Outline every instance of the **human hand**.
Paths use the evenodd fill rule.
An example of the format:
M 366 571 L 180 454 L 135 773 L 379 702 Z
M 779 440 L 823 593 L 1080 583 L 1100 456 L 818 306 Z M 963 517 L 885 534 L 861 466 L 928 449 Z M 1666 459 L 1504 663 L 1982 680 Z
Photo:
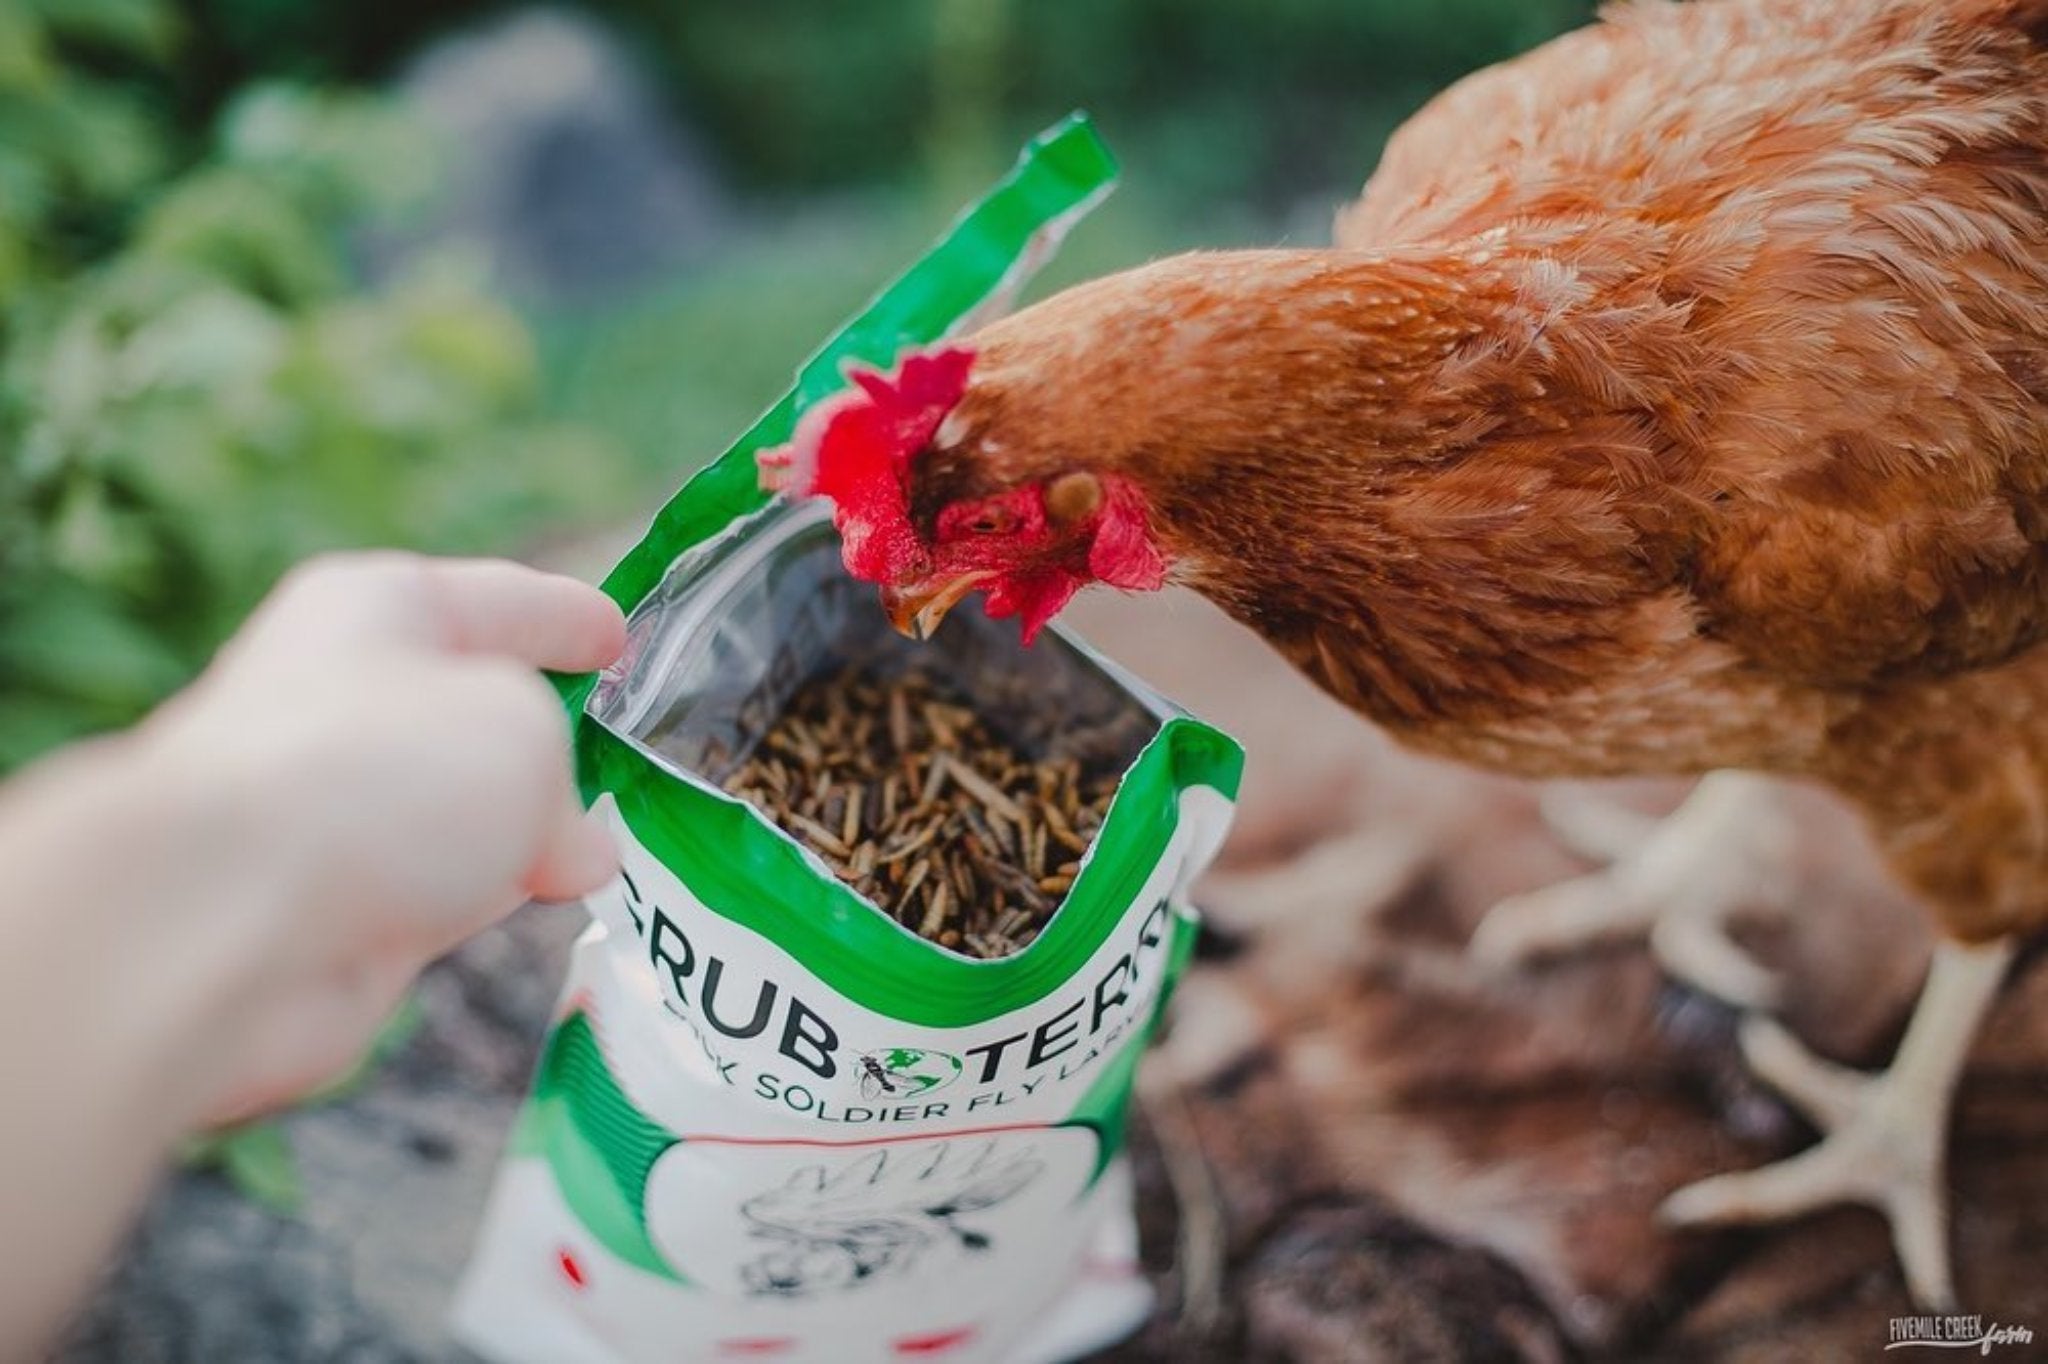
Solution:
M 228 889 L 174 909 L 225 953 L 215 1005 L 219 1050 L 195 1116 L 216 1122 L 290 1101 L 348 1069 L 423 964 L 530 898 L 567 899 L 594 889 L 616 873 L 616 854 L 602 828 L 584 818 L 573 789 L 563 708 L 536 668 L 581 671 L 609 664 L 624 647 L 624 623 L 611 601 L 584 584 L 502 562 L 436 560 L 385 553 L 321 558 L 290 574 L 198 681 L 137 731 L 131 773 L 142 790 L 179 803 L 186 856 L 209 866 L 208 884 Z
M 351 1066 L 422 964 L 528 897 L 573 897 L 611 878 L 617 861 L 605 835 L 583 820 L 572 791 L 563 710 L 535 668 L 588 669 L 608 664 L 623 648 L 624 626 L 614 606 L 593 588 L 512 565 L 379 554 L 322 559 L 290 575 L 196 683 L 133 731 L 66 750 L 0 784 L 0 1071 L 20 1100 L 0 1127 L 0 1196 L 17 1254 L 0 1253 L 0 1358 L 37 1358 L 63 1307 L 77 1295 L 179 1134 L 301 1096 Z

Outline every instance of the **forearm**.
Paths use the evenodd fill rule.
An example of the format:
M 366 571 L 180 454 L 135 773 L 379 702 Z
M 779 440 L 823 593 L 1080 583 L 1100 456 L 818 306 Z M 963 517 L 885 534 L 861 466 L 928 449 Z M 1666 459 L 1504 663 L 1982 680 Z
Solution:
M 262 859 L 238 850 L 230 816 L 189 794 L 189 778 L 170 771 L 145 738 L 126 736 L 80 749 L 29 772 L 0 794 L 0 1064 L 7 1098 L 0 1130 L 0 1200 L 9 1234 L 0 1272 L 0 1358 L 28 1354 L 55 1329 L 116 1241 L 175 1139 L 197 1122 L 220 1085 L 219 1045 L 236 1003 L 254 987 L 256 901 L 278 889 L 263 885 Z

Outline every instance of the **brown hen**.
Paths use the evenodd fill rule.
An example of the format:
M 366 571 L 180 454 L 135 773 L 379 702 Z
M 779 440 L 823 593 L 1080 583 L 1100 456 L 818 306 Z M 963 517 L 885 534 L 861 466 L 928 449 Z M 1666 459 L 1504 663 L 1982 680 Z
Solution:
M 808 424 L 776 477 L 794 492 L 861 485 L 840 520 L 902 622 L 925 628 L 970 589 L 1033 631 L 1085 583 L 1192 585 L 1261 634 L 1329 691 L 1416 747 L 1528 776 L 1712 773 L 1686 808 L 1607 874 L 1496 912 L 1478 946 L 1503 957 L 1626 921 L 1651 922 L 1666 960 L 1742 1003 L 1767 1002 L 1771 984 L 1714 927 L 1746 888 L 1740 844 L 1761 849 L 1774 824 L 1755 772 L 1820 779 L 1855 801 L 1947 936 L 1892 1070 L 1868 1079 L 1822 1063 L 1761 1018 L 1744 1030 L 1751 1061 L 1829 1132 L 1789 1163 L 1684 1189 L 1667 1206 L 1679 1220 L 1769 1217 L 1844 1198 L 1886 1210 L 1916 1297 L 1950 1301 L 1940 1169 L 1948 1101 L 1970 1039 L 2021 934 L 2048 922 L 2048 430 L 2048 0 L 1705 0 L 1624 5 L 1593 26 L 1451 88 L 1398 132 L 1331 249 L 1190 254 L 1080 286 L 996 324 L 901 380 L 889 448 L 849 454 L 848 403 Z

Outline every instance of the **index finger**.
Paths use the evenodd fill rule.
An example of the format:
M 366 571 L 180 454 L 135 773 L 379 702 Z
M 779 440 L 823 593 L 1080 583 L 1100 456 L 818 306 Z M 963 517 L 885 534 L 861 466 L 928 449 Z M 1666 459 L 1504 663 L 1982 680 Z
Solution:
M 422 589 L 443 645 L 459 652 L 505 656 L 540 668 L 569 672 L 590 671 L 610 664 L 623 652 L 626 640 L 625 623 L 619 608 L 599 590 L 575 579 L 500 560 L 427 559 L 420 562 Z

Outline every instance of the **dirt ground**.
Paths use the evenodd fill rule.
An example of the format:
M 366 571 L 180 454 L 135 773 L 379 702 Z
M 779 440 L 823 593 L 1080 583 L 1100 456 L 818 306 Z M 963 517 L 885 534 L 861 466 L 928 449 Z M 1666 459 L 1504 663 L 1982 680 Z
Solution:
M 1533 789 L 1405 755 L 1312 691 L 1203 604 L 1084 602 L 1075 617 L 1085 633 L 1246 742 L 1251 759 L 1238 831 L 1203 898 L 1211 924 L 1147 1074 L 1134 1139 L 1147 1258 L 1161 1309 L 1114 1360 L 1862 1360 L 1881 1356 L 1890 1318 L 1910 1311 L 1882 1222 L 1870 1211 L 1837 1208 L 1779 1228 L 1712 1233 L 1666 1231 L 1653 1209 L 1676 1186 L 1796 1150 L 1814 1135 L 1739 1064 L 1732 1011 L 1667 981 L 1639 943 L 1621 942 L 1524 972 L 1487 972 L 1464 951 L 1474 924 L 1495 899 L 1584 871 L 1540 822 Z M 433 970 L 420 994 L 427 1023 L 401 1055 L 360 1094 L 289 1119 L 309 1193 L 299 1218 L 273 1218 L 203 1174 L 168 1182 L 61 1355 L 67 1361 L 450 1360 L 441 1319 L 505 1132 L 527 1079 L 578 916 L 532 907 Z M 1866 1067 L 1887 1059 L 1918 988 L 1929 940 L 1911 905 L 1886 882 L 1854 819 L 1818 791 L 1786 793 L 1798 853 L 1779 890 L 1790 912 L 1759 919 L 1743 940 L 1787 982 L 1783 1021 L 1827 1056 Z M 1960 1097 L 1950 1159 L 1958 1281 L 1968 1310 L 2048 1336 L 2048 1069 L 2048 963 L 2023 957 L 1978 1042 Z M 1646 810 L 1668 809 L 1685 787 L 1645 782 L 1612 793 Z M 2039 1345 L 1996 1350 L 1998 1360 L 2048 1356 Z

